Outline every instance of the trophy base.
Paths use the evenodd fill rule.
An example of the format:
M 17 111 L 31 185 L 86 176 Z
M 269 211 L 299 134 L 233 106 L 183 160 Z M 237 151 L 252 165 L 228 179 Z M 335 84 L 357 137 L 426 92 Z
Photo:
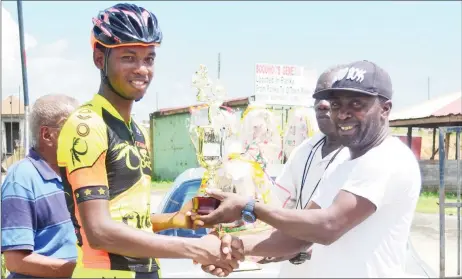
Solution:
M 200 196 L 196 196 L 198 197 L 193 197 L 192 201 L 193 203 L 193 211 L 200 215 L 206 215 L 217 209 L 221 202 L 219 200 L 212 197 Z

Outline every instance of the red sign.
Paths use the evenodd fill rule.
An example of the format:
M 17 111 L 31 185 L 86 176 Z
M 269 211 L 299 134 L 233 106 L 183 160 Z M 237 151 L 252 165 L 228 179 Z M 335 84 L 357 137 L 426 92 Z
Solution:
M 421 156 L 421 155 L 422 137 L 412 137 L 411 144 L 411 148 L 412 152 L 413 152 L 418 160 L 420 160 Z M 401 141 L 407 145 L 408 145 L 408 137 L 406 136 L 397 136 Z

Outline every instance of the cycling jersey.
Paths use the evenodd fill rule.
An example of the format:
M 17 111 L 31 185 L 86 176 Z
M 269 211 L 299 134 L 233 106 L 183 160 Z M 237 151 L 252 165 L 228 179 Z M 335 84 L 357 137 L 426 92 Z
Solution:
M 151 166 L 149 151 L 149 138 L 145 130 L 132 120 L 127 124 L 113 106 L 101 94 L 96 94 L 91 101 L 83 105 L 72 114 L 66 122 L 61 130 L 58 142 L 58 161 L 66 194 L 67 203 L 74 225 L 80 254 L 77 267 L 86 269 L 113 270 L 137 272 L 153 272 L 159 270 L 157 259 L 143 258 L 135 258 L 114 254 L 91 248 L 81 225 L 77 204 L 94 199 L 108 199 L 111 218 L 116 221 L 124 223 L 131 227 L 151 232 L 150 209 Z

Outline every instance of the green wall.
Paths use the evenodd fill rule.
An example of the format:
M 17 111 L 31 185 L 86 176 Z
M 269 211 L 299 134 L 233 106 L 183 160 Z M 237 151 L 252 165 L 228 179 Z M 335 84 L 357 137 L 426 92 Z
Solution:
M 160 180 L 173 180 L 186 169 L 197 167 L 198 165 L 196 158 L 194 146 L 192 144 L 187 128 L 186 119 L 190 118 L 188 113 L 184 113 L 180 114 L 176 114 L 154 118 L 151 121 L 153 136 L 153 179 Z
M 151 116 L 152 138 L 153 151 L 152 153 L 153 171 L 152 178 L 155 180 L 173 180 L 186 169 L 198 167 L 195 149 L 190 139 L 187 127 L 187 120 L 190 116 L 189 112 L 162 116 Z M 233 107 L 239 117 L 246 106 L 240 107 Z

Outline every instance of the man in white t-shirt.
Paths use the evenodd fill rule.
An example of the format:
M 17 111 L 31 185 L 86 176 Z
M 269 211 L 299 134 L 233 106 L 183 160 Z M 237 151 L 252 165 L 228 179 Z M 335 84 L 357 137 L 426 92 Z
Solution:
M 333 172 L 325 174 L 316 194 L 305 210 L 291 210 L 269 206 L 232 193 L 222 193 L 215 190 L 207 190 L 208 195 L 221 200 L 220 207 L 208 215 L 195 217 L 205 224 L 227 223 L 243 218 L 251 223 L 255 217 L 278 229 L 272 233 L 264 235 L 243 236 L 239 241 L 223 241 L 222 246 L 234 249 L 243 247 L 247 255 L 264 256 L 285 256 L 298 251 L 302 251 L 313 243 L 311 261 L 303 276 L 309 278 L 378 278 L 403 277 L 404 273 L 406 246 L 416 205 L 421 187 L 421 179 L 419 165 L 411 150 L 396 138 L 390 136 L 388 119 L 392 106 L 392 86 L 390 76 L 377 65 L 368 61 L 356 61 L 339 70 L 332 81 L 332 88 L 320 91 L 313 95 L 317 99 L 328 99 L 331 106 L 331 118 L 335 125 L 341 143 L 350 150 L 351 158 L 338 166 Z M 215 274 L 220 269 L 213 266 L 204 266 L 205 271 Z

